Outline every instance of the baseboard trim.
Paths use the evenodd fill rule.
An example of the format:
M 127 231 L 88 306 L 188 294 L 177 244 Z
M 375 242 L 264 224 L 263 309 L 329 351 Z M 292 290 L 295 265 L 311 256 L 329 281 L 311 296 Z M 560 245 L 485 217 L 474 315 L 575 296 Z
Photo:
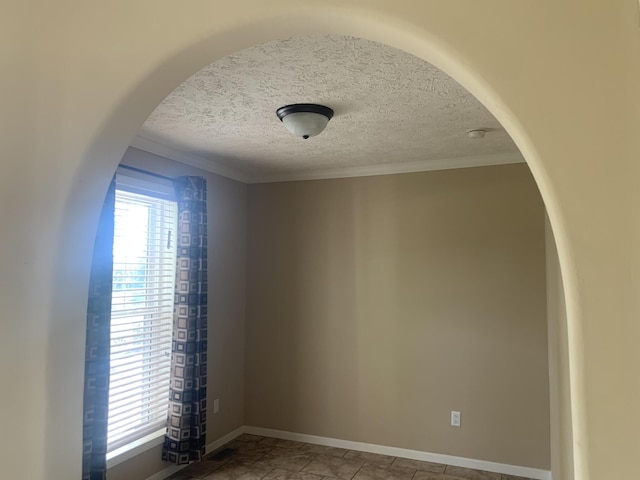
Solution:
M 213 442 L 208 444 L 205 448 L 206 455 L 216 450 L 237 437 L 242 434 L 246 432 L 246 426 L 241 426 Z
M 244 432 L 246 427 L 242 426 L 229 433 L 209 444 L 205 446 L 205 454 L 211 453 L 232 440 Z M 189 465 L 171 465 L 147 478 L 146 480 L 164 480 Z
M 252 426 L 241 426 L 206 446 L 206 454 L 211 453 L 240 435 L 246 433 L 314 444 L 400 457 L 480 470 L 541 480 L 552 480 L 551 471 L 499 463 L 454 456 L 380 445 L 291 432 Z M 187 465 L 172 465 L 146 479 L 147 480 L 163 480 L 178 472 Z
M 314 444 L 387 455 L 445 464 L 449 465 L 529 478 L 537 480 L 552 480 L 551 471 L 518 466 L 454 456 L 400 448 L 317 436 L 258 427 L 245 426 L 240 433 L 246 433 Z

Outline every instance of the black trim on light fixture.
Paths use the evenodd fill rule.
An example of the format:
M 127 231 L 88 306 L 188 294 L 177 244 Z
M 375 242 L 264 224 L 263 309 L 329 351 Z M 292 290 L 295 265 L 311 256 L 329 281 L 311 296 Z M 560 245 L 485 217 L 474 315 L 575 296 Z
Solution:
M 322 105 L 301 103 L 299 104 L 292 104 L 281 107 L 277 109 L 276 113 L 278 117 L 281 121 L 288 115 L 294 113 L 307 112 L 320 114 L 326 116 L 329 120 L 334 116 L 334 111 L 330 108 Z
M 322 132 L 334 114 L 332 109 L 323 105 L 299 103 L 301 104 L 292 104 L 281 107 L 276 110 L 276 114 L 290 132 L 305 139 L 307 139 Z M 305 115 L 300 118 L 296 114 L 311 114 Z

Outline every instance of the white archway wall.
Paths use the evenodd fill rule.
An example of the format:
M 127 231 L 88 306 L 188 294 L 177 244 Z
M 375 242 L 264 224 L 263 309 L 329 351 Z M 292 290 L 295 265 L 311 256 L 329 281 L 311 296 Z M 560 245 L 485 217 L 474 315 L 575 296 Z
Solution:
M 109 177 L 140 124 L 164 95 L 189 74 L 226 53 L 281 36 L 315 33 L 346 33 L 386 43 L 419 55 L 447 71 L 484 102 L 509 131 L 528 160 L 544 196 L 559 246 L 566 287 L 572 348 L 573 400 L 576 426 L 578 479 L 634 476 L 640 418 L 635 408 L 640 399 L 636 288 L 631 279 L 639 260 L 631 246 L 638 233 L 632 215 L 639 195 L 635 185 L 640 148 L 633 132 L 639 120 L 636 84 L 640 84 L 637 3 L 632 0 L 567 2 L 470 2 L 464 6 L 434 2 L 307 2 L 303 8 L 288 0 L 266 6 L 258 1 L 215 3 L 202 0 L 185 6 L 167 1 L 90 5 L 75 1 L 34 4 L 12 2 L 0 30 L 7 60 L 3 73 L 1 141 L 3 163 L 2 220 L 8 231 L 3 233 L 0 265 L 12 278 L 2 293 L 6 329 L 1 352 L 3 384 L 10 385 L 12 396 L 3 396 L 3 423 L 6 432 L 1 448 L 6 474 L 36 479 L 69 478 L 79 475 L 84 310 L 91 249 L 100 202 Z M 29 445 L 29 461 L 17 463 L 25 445 Z
M 566 304 L 558 255 L 555 240 L 548 217 L 545 215 L 546 282 L 547 320 L 549 367 L 550 423 L 551 471 L 554 479 L 570 480 L 574 478 L 573 441 L 571 418 L 570 372 L 569 361 L 567 318 Z

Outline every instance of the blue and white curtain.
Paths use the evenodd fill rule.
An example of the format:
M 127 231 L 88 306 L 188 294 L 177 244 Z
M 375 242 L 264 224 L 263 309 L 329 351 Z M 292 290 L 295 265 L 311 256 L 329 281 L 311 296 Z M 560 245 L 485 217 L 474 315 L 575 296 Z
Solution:
M 176 190 L 178 209 L 177 260 L 171 371 L 171 381 L 167 430 L 162 459 L 179 465 L 201 460 L 205 453 L 206 431 L 207 331 L 207 236 L 206 181 L 200 177 L 182 177 L 176 180 Z
M 100 219 L 94 247 L 89 288 L 85 359 L 85 373 L 83 415 L 83 445 L 82 480 L 104 480 L 106 476 L 106 460 L 109 390 L 110 358 L 110 333 L 113 255 L 115 194 L 115 180 L 113 180 L 107 192 Z
M 206 181 L 200 177 L 181 177 L 175 181 L 178 209 L 177 259 L 175 292 L 170 395 L 168 402 L 167 430 L 162 455 L 163 460 L 178 464 L 201 460 L 205 453 L 206 435 L 207 321 L 207 238 Z M 115 202 L 115 181 L 112 181 L 105 199 L 95 242 L 90 281 L 87 320 L 83 417 L 83 445 L 82 480 L 105 480 L 106 468 L 110 359 L 110 322 L 113 273 L 113 249 Z

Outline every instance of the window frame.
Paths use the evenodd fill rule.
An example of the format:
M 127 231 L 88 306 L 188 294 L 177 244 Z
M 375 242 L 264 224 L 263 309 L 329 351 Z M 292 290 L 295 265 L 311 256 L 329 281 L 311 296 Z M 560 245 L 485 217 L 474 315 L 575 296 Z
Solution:
M 145 196 L 154 199 L 172 201 L 175 205 L 175 210 L 173 235 L 174 243 L 177 235 L 177 219 L 178 215 L 174 184 L 168 179 L 161 179 L 136 171 L 123 170 L 121 167 L 116 174 L 116 191 L 120 190 Z M 166 430 L 166 426 L 163 427 L 111 450 L 107 452 L 107 469 L 163 443 Z M 167 386 L 167 406 L 169 400 L 170 386 Z M 174 295 L 172 291 L 171 295 L 172 299 Z

